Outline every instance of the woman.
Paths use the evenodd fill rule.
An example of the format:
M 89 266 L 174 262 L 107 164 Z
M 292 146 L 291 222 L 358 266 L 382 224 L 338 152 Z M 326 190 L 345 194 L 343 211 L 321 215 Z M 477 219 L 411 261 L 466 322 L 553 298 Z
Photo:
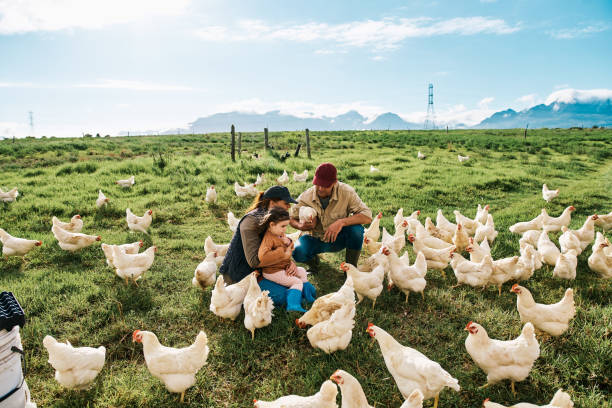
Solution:
M 258 251 L 265 231 L 261 226 L 261 221 L 271 207 L 279 207 L 288 210 L 291 203 L 297 203 L 290 195 L 289 191 L 286 187 L 278 186 L 272 186 L 264 192 L 260 192 L 247 212 L 240 221 L 237 228 L 220 269 L 220 273 L 223 274 L 225 282 L 229 284 L 240 281 L 259 266 Z M 267 290 L 275 305 L 285 305 L 287 288 L 260 277 L 259 284 L 262 290 Z M 302 293 L 309 298 L 316 297 L 315 288 L 309 283 L 305 283 Z M 291 267 L 295 269 L 295 264 Z

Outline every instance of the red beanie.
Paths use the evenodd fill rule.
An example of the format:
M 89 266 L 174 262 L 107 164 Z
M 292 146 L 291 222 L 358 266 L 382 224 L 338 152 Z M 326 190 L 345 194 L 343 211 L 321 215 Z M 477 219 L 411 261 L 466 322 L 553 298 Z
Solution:
M 322 163 L 317 167 L 313 181 L 313 185 L 317 185 L 325 188 L 329 187 L 334 184 L 337 180 L 337 170 L 332 163 Z

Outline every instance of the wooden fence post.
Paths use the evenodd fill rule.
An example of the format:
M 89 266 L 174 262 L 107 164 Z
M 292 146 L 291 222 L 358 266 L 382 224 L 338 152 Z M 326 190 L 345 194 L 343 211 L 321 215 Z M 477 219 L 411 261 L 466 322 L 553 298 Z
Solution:
M 528 127 L 528 124 L 527 124 L 524 131 L 524 140 L 526 140 Z
M 264 128 L 264 148 L 267 149 L 269 148 L 268 137 L 268 127 Z
M 242 132 L 239 132 L 238 135 L 238 156 L 241 157 L 242 143 Z
M 308 159 L 311 159 L 310 139 L 309 131 L 308 127 L 305 131 L 306 136 L 306 140 L 307 154 Z
M 297 146 L 296 150 L 294 154 L 294 157 L 298 157 L 301 146 L 301 144 L 300 142 Z
M 235 127 L 232 123 L 231 128 L 231 155 L 232 161 L 236 162 L 235 161 Z

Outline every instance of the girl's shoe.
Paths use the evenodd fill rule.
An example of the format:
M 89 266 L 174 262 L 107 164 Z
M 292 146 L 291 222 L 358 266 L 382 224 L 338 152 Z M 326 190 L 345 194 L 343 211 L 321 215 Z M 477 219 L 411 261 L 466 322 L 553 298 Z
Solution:
M 296 311 L 304 313 L 307 311 L 302 308 L 301 302 L 302 296 L 302 291 L 295 289 L 288 289 L 287 292 L 287 304 L 286 311 Z
M 303 284 L 303 288 L 302 293 L 304 298 L 307 303 L 313 303 L 316 298 L 316 288 L 309 282 L 304 282 Z

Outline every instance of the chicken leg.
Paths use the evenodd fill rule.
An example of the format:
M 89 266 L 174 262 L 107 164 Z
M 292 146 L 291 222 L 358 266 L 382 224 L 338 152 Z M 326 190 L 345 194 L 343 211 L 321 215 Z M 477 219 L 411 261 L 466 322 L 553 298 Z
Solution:
M 184 401 L 184 397 L 185 391 L 183 391 L 182 393 L 181 391 L 180 402 L 181 403 L 185 402 Z
M 511 390 L 514 396 L 516 397 L 517 394 L 515 388 L 515 382 L 513 381 L 511 381 Z
M 434 401 L 434 403 L 433 408 L 437 408 L 438 406 L 439 398 L 439 394 L 436 394 Z

